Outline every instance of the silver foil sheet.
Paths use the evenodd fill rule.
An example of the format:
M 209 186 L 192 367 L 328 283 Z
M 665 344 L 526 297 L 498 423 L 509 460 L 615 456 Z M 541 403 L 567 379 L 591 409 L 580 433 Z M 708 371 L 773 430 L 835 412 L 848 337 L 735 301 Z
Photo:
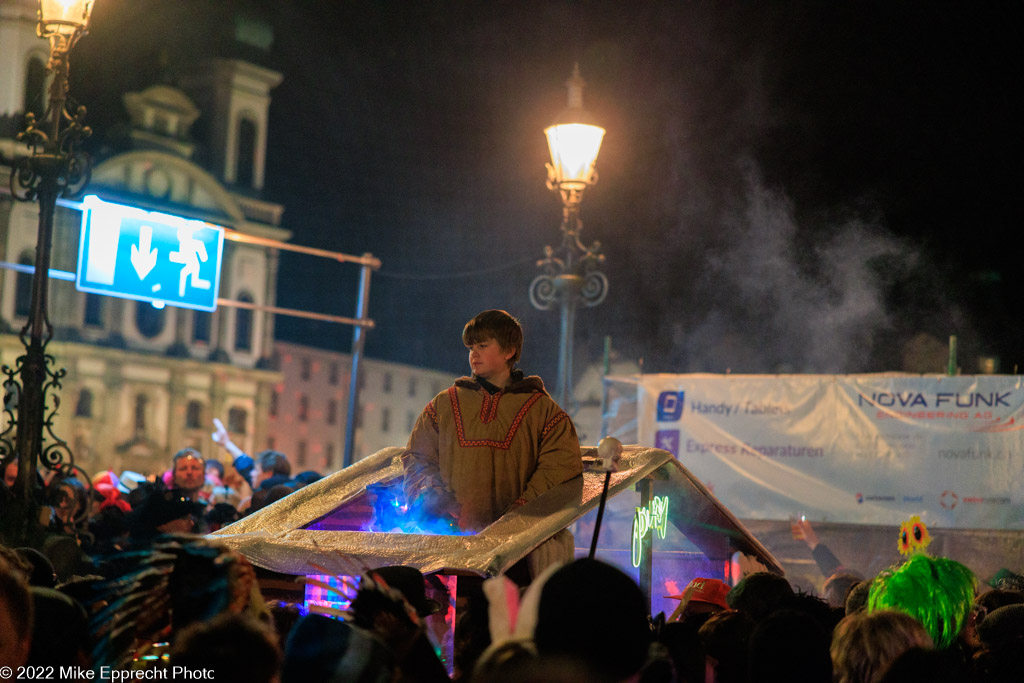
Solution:
M 426 574 L 436 572 L 490 576 L 502 573 L 558 531 L 565 528 L 599 504 L 605 478 L 604 472 L 587 472 L 514 509 L 475 535 L 455 536 L 354 531 L 323 531 L 304 528 L 359 497 L 370 484 L 392 481 L 402 476 L 401 448 L 387 448 L 300 490 L 214 533 L 211 537 L 238 550 L 257 566 L 292 575 L 331 574 L 356 575 L 368 569 L 398 564 L 416 567 Z M 711 559 L 725 559 L 738 550 L 755 557 L 771 570 L 783 573 L 780 565 L 727 509 L 667 451 L 626 445 L 617 471 L 610 477 L 609 499 L 631 489 L 647 476 L 653 480 L 654 494 L 670 496 L 669 520 Z

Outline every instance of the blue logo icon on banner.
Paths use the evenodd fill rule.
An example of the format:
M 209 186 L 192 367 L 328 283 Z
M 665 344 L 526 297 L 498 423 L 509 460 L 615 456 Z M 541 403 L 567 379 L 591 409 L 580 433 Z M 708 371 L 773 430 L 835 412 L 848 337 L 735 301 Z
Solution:
M 151 302 L 158 306 L 165 304 L 210 311 L 216 310 L 225 229 L 204 222 L 107 202 L 91 195 L 85 198 L 76 285 L 78 290 Z
M 663 391 L 659 396 L 657 402 L 657 421 L 664 422 L 678 421 L 683 415 L 685 391 Z
M 655 447 L 664 450 L 671 452 L 677 459 L 679 454 L 680 430 L 658 430 L 655 435 Z

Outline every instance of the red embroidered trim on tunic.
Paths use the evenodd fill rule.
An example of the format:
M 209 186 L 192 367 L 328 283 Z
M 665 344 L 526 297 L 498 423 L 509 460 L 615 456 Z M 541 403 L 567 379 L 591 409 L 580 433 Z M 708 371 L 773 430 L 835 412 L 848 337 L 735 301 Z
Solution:
M 488 439 L 470 440 L 466 439 L 456 387 L 452 386 L 448 390 L 453 412 L 458 439 L 461 446 L 466 447 L 487 446 L 507 450 L 530 407 L 545 395 L 539 392 L 532 395 L 518 412 L 511 425 L 504 440 L 500 441 Z M 497 406 L 497 400 L 493 403 Z
M 500 391 L 493 395 L 489 394 L 485 395 L 482 402 L 480 417 L 481 422 L 488 423 L 494 420 L 497 415 L 499 401 L 504 392 Z
M 569 417 L 568 414 L 562 411 L 557 414 L 546 424 L 542 430 L 541 435 L 542 440 L 554 426 L 559 422 Z
M 439 421 L 435 407 L 433 405 L 432 401 L 425 406 L 424 410 L 430 418 L 436 431 L 439 426 Z

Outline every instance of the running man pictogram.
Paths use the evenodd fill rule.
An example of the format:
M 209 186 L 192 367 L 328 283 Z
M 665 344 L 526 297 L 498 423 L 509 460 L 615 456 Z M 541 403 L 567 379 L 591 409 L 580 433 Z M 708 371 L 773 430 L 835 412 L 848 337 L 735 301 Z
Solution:
M 168 257 L 172 263 L 182 264 L 179 282 L 179 296 L 185 296 L 186 280 L 191 276 L 191 287 L 198 289 L 211 289 L 211 281 L 204 280 L 199 277 L 200 261 L 205 262 L 209 259 L 205 245 L 202 241 L 194 238 L 193 234 L 196 228 L 181 226 L 177 231 L 179 244 L 178 251 L 171 252 Z

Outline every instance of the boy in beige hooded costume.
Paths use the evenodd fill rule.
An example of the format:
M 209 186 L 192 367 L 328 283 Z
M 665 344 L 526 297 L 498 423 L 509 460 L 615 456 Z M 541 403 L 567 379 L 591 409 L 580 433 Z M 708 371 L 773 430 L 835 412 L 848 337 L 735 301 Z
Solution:
M 539 376 L 525 377 L 514 365 L 521 355 L 523 336 L 518 321 L 504 311 L 491 310 L 482 312 L 467 323 L 462 334 L 474 375 L 461 378 L 429 402 L 417 421 L 402 459 L 405 475 L 405 493 L 410 506 L 436 517 L 447 518 L 464 531 L 479 531 L 515 507 L 582 473 L 582 463 L 577 435 L 570 417 L 549 397 Z M 568 540 L 569 555 L 563 559 L 571 559 L 571 535 L 564 531 L 555 537 L 564 551 Z

